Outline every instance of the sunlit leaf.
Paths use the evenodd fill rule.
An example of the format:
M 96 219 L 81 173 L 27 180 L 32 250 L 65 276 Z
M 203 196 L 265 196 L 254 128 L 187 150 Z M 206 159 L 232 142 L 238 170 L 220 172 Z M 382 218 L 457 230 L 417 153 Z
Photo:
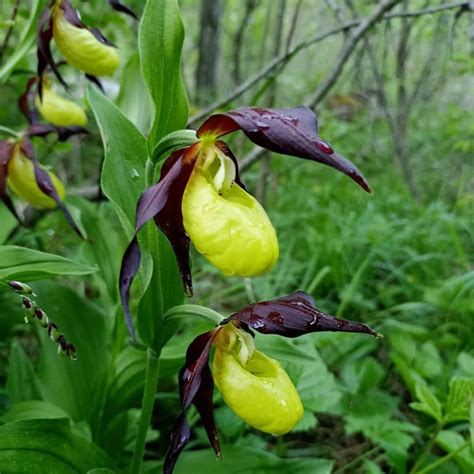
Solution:
M 144 81 L 154 104 L 155 112 L 149 135 L 149 141 L 150 151 L 154 148 L 159 139 L 171 132 L 185 127 L 188 114 L 188 103 L 181 72 L 181 51 L 184 38 L 184 30 L 179 11 L 177 0 L 162 0 L 158 1 L 148 0 L 146 4 L 140 24 L 139 37 L 139 47 L 141 67 Z
M 6 246 L 0 246 L 0 280 L 19 280 L 30 281 L 60 276 L 75 276 L 86 275 L 97 271 L 96 269 L 83 264 L 60 256 L 21 247 L 8 245 Z
M 54 473 L 69 474 L 78 474 L 99 467 L 114 468 L 114 462 L 100 448 L 81 436 L 75 434 L 68 420 L 60 419 L 37 419 L 35 420 L 23 420 L 12 422 L 0 427 L 0 471 L 7 473 L 23 473 L 48 474 Z

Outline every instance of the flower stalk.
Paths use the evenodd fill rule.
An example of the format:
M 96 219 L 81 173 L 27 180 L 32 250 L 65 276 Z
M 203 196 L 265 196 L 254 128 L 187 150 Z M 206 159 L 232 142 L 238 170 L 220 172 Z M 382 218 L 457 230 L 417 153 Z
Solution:
M 136 441 L 130 470 L 130 474 L 140 474 L 145 448 L 147 431 L 150 425 L 158 382 L 160 365 L 160 354 L 156 352 L 151 348 L 147 348 L 147 361 L 145 379 L 145 385 L 143 395 L 139 424 Z
M 24 319 L 25 323 L 35 322 L 41 327 L 47 331 L 49 339 L 53 342 L 57 343 L 58 351 L 58 355 L 65 356 L 72 360 L 77 360 L 77 353 L 76 348 L 72 343 L 68 342 L 55 323 L 49 319 L 48 315 L 41 308 L 37 306 L 36 302 L 30 298 L 36 296 L 31 287 L 23 282 L 15 281 L 9 281 L 8 285 L 10 289 L 22 297 L 22 306 L 25 314 Z

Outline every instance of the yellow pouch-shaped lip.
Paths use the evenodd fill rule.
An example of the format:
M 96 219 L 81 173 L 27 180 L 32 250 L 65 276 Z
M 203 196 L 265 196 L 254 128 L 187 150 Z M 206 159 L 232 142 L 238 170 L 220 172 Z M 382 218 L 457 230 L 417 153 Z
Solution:
M 277 237 L 274 229 L 265 211 L 255 199 L 234 182 L 219 194 L 213 184 L 213 178 L 209 172 L 202 169 L 198 163 L 190 178 L 183 196 L 182 207 L 183 221 L 185 229 L 197 250 L 226 275 L 234 275 L 244 277 L 249 277 L 262 274 L 270 270 L 276 262 L 279 254 Z
M 57 46 L 60 51 L 69 64 L 86 73 L 95 76 L 110 76 L 114 74 L 119 65 L 120 61 L 118 53 L 114 47 L 101 43 L 88 29 L 76 27 L 67 21 L 59 5 L 56 5 L 53 9 L 53 36 Z
M 43 118 L 48 122 L 59 127 L 78 126 L 83 126 L 87 124 L 87 117 L 85 112 L 80 106 L 73 102 L 58 95 L 48 87 L 44 87 L 42 101 L 40 100 L 39 96 L 36 96 L 35 101 L 36 107 Z
M 258 350 L 254 350 L 253 354 L 245 365 L 241 364 L 230 350 L 228 351 L 217 346 L 214 358 L 214 380 L 226 403 L 238 416 L 257 429 L 272 434 L 284 434 L 290 431 L 303 416 L 303 407 L 296 389 L 285 371 L 277 361 L 268 357 Z
M 12 158 L 8 165 L 8 178 L 7 183 L 11 190 L 19 197 L 35 207 L 42 209 L 51 209 L 57 206 L 56 202 L 51 198 L 41 191 L 36 182 L 33 163 L 19 151 L 18 147 L 15 147 Z M 65 194 L 64 187 L 56 175 L 48 171 L 49 176 L 60 198 L 63 199 Z

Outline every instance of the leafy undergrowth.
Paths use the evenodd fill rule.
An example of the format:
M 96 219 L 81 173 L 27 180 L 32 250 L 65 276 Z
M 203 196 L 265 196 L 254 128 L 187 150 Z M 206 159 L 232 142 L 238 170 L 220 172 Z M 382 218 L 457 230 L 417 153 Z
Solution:
M 414 202 L 387 158 L 371 163 L 368 179 L 374 190 L 373 195 L 364 194 L 345 177 L 307 163 L 274 156 L 265 205 L 278 232 L 282 256 L 271 274 L 248 281 L 235 278 L 225 279 L 199 256 L 194 254 L 196 293 L 193 303 L 204 304 L 226 314 L 250 302 L 271 298 L 300 289 L 312 294 L 322 310 L 349 319 L 366 321 L 385 336 L 382 340 L 353 335 L 320 333 L 289 341 L 276 336 L 256 337 L 257 347 L 283 364 L 300 392 L 305 415 L 292 433 L 276 438 L 253 431 L 230 411 L 215 393 L 217 423 L 223 445 L 224 461 L 217 465 L 196 414 L 191 411 L 192 441 L 177 465 L 176 473 L 240 472 L 357 473 L 473 473 L 474 459 L 469 449 L 470 396 L 474 383 L 474 272 L 472 268 L 472 195 L 461 190 L 453 200 L 450 192 L 440 198 L 426 193 L 425 203 Z M 76 197 L 68 201 L 89 239 L 79 245 L 57 212 L 37 216 L 35 229 L 17 229 L 6 242 L 66 256 L 83 264 L 56 269 L 62 281 L 33 283 L 40 305 L 77 347 L 79 359 L 74 362 L 60 358 L 42 330 L 23 323 L 17 295 L 1 292 L 1 333 L 9 335 L 0 347 L 1 401 L 0 423 L 6 423 L 0 444 L 0 459 L 8 457 L 8 443 L 28 433 L 49 431 L 91 456 L 97 467 L 125 470 L 130 462 L 144 381 L 145 351 L 129 346 L 118 309 L 116 289 L 119 260 L 126 243 L 119 238 L 119 223 L 107 203 L 89 203 Z M 189 320 L 163 350 L 159 391 L 154 411 L 154 429 L 149 431 L 144 472 L 156 472 L 168 445 L 169 430 L 179 413 L 176 379 L 187 346 L 195 335 L 209 328 L 208 323 Z M 69 466 L 82 463 L 81 454 L 58 448 L 55 461 Z M 93 266 L 96 270 L 79 284 L 63 277 L 75 271 L 87 272 Z M 257 166 L 244 175 L 251 190 L 258 181 Z M 25 437 L 26 448 L 41 449 L 41 439 Z M 356 155 L 360 145 L 356 139 L 347 144 L 347 155 Z M 343 132 L 357 138 L 352 128 Z M 52 418 L 47 423 L 36 418 Z

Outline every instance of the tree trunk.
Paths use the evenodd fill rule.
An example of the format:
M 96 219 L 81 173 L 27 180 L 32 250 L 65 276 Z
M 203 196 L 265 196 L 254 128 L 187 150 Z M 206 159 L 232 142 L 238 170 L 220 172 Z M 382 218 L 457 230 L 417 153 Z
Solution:
M 267 187 L 271 177 L 271 155 L 267 152 L 261 161 L 259 183 L 256 194 L 257 198 L 263 205 L 265 204 Z M 273 53 L 274 57 L 277 57 L 281 51 L 284 21 L 286 6 L 286 0 L 280 0 L 279 2 L 275 27 L 274 32 L 274 48 Z M 270 79 L 272 82 L 269 88 L 266 102 L 268 107 L 272 107 L 274 104 L 277 90 L 276 75 Z
M 218 68 L 220 48 L 220 20 L 222 16 L 223 0 L 201 0 L 200 21 L 199 52 L 199 59 L 196 74 L 196 88 L 195 99 L 197 104 L 202 106 L 207 104 L 216 97 L 218 74 Z

